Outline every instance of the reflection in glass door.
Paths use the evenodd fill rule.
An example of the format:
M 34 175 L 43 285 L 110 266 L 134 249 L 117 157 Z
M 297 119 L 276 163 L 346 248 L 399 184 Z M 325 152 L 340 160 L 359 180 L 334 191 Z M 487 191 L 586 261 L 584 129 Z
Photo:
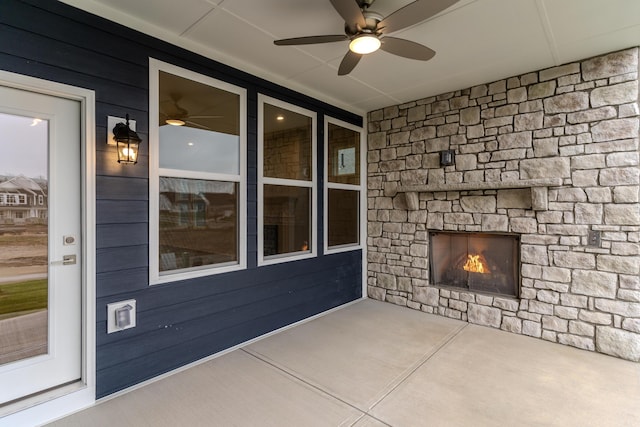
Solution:
M 0 172 L 0 366 L 47 353 L 48 349 L 48 180 L 48 121 L 30 117 L 0 113 Z

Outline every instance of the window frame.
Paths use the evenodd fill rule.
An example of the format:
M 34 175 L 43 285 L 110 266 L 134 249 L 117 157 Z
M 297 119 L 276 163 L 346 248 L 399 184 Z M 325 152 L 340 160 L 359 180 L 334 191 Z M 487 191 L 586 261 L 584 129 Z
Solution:
M 258 226 L 257 233 L 258 245 L 257 262 L 258 266 L 271 265 L 317 257 L 318 238 L 317 227 L 317 112 L 258 93 L 258 145 L 257 149 L 258 155 L 257 164 L 258 168 L 257 181 L 257 218 Z M 276 106 L 311 118 L 311 181 L 291 179 L 264 177 L 264 107 L 265 103 Z M 264 257 L 264 185 L 272 185 L 309 188 L 311 192 L 310 199 L 310 232 L 311 243 L 308 251 L 300 251 Z
M 243 270 L 247 268 L 247 90 L 241 87 L 180 67 L 151 58 L 149 58 L 149 285 L 154 285 Z M 160 168 L 159 137 L 159 75 L 161 71 L 239 95 L 239 171 L 237 175 L 231 174 Z M 159 246 L 159 221 L 160 217 L 159 204 L 159 182 L 161 177 L 231 182 L 238 184 L 237 200 L 238 204 L 238 239 L 237 243 L 238 253 L 238 262 L 215 264 L 193 270 L 184 269 L 160 273 Z
M 324 121 L 324 168 L 323 211 L 324 219 L 323 223 L 324 245 L 324 254 L 330 254 L 364 249 L 364 240 L 366 236 L 366 159 L 366 150 L 364 129 L 362 128 L 329 116 L 325 116 Z M 359 144 L 359 157 L 355 160 L 360 162 L 360 173 L 358 186 L 354 184 L 334 183 L 329 181 L 329 124 L 339 126 L 359 133 L 360 137 Z M 329 236 L 329 189 L 357 191 L 359 196 L 357 199 L 359 204 L 358 221 L 358 243 L 353 243 L 333 246 L 329 246 L 328 240 Z

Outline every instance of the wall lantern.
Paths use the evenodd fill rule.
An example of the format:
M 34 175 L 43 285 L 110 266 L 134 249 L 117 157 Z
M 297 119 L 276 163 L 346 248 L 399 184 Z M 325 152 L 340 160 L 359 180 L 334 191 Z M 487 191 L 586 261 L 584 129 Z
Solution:
M 455 162 L 455 154 L 454 150 L 443 150 L 445 151 L 440 151 L 440 165 L 442 166 L 446 166 L 453 165 Z
M 126 118 L 126 123 L 120 122 L 115 124 L 113 128 L 113 142 L 116 146 L 118 158 L 118 163 L 125 164 L 136 164 L 138 159 L 139 145 L 142 141 L 136 132 L 131 127 L 135 129 L 135 122 L 130 128 L 129 116 L 127 113 Z M 114 120 L 123 120 L 118 118 L 108 117 L 109 127 Z

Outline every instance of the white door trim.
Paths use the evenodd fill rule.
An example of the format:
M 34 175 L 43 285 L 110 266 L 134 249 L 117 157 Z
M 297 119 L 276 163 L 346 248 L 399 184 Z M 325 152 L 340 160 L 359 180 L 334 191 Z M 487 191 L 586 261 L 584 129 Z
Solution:
M 95 335 L 95 305 L 96 298 L 95 285 L 95 257 L 96 253 L 95 230 L 96 226 L 95 201 L 95 91 L 4 71 L 0 71 L 0 85 L 78 101 L 81 105 L 81 129 L 82 217 L 82 291 L 82 374 L 80 382 L 18 402 L 0 410 L 0 427 L 22 425 L 40 425 L 79 410 L 95 403 L 96 352 Z

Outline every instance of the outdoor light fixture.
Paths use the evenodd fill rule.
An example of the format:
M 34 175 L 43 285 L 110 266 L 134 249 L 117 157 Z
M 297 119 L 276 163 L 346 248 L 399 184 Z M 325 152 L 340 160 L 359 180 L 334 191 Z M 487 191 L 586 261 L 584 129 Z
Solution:
M 349 48 L 352 52 L 360 54 L 368 54 L 374 52 L 380 48 L 381 44 L 380 40 L 375 35 L 369 34 L 362 34 L 353 38 L 349 44 Z
M 117 123 L 113 129 L 114 140 L 117 147 L 118 163 L 127 164 L 137 164 L 139 145 L 142 141 L 135 131 L 129 127 L 129 116 L 127 113 L 126 118 L 126 123 Z
M 440 151 L 440 165 L 442 166 L 446 166 L 453 165 L 455 162 L 455 154 L 454 150 L 446 150 L 444 151 Z

